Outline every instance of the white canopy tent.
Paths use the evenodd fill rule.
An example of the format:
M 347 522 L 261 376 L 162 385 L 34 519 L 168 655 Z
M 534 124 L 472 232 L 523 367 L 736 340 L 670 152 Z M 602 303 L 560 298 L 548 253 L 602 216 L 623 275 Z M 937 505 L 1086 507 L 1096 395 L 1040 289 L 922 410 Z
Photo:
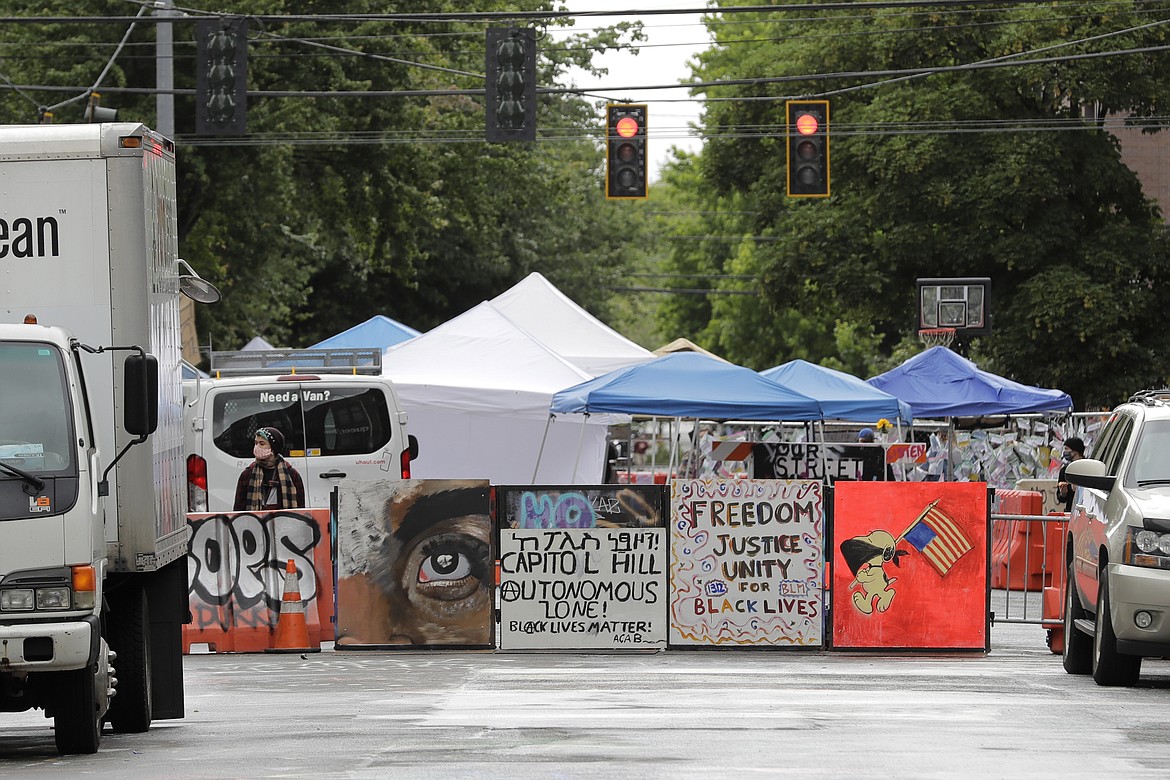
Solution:
M 655 355 L 606 325 L 569 298 L 537 271 L 490 301 L 500 313 L 566 360 L 587 373 L 590 378 L 624 367 L 649 362 Z
M 384 352 L 383 373 L 393 381 L 404 409 L 409 413 L 408 431 L 418 439 L 421 453 L 411 466 L 413 478 L 488 479 L 495 484 L 596 484 L 602 480 L 606 458 L 607 426 L 613 418 L 601 416 L 552 422 L 537 472 L 536 468 L 553 393 L 591 378 L 505 317 L 490 302 L 484 302 L 448 322 Z

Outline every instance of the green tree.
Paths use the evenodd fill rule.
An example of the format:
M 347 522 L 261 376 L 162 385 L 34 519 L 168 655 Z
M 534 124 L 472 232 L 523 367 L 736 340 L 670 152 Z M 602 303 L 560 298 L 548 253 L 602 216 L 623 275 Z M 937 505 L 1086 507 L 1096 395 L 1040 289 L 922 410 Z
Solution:
M 709 186 L 708 208 L 735 196 L 753 205 L 742 232 L 754 242 L 752 249 L 728 253 L 722 267 L 755 268 L 762 302 L 714 307 L 709 320 L 694 329 L 727 332 L 754 316 L 795 329 L 799 342 L 777 343 L 771 357 L 740 351 L 757 364 L 803 356 L 858 366 L 865 356 L 843 354 L 849 340 L 838 333 L 875 333 L 881 344 L 868 361 L 874 369 L 914 328 L 915 278 L 930 276 L 987 276 L 993 278 L 993 334 L 978 345 L 1000 371 L 1021 381 L 1066 389 L 1080 406 L 1112 403 L 1134 389 L 1165 380 L 1170 363 L 1151 324 L 1170 301 L 1165 282 L 1167 243 L 1160 216 L 1120 157 L 1117 142 L 1098 122 L 1104 112 L 1128 112 L 1133 119 L 1156 115 L 1167 98 L 1167 54 L 1160 52 L 982 69 L 968 68 L 919 77 L 865 76 L 872 71 L 909 71 L 989 62 L 997 58 L 1039 59 L 1060 54 L 1164 45 L 1164 29 L 1147 25 L 1150 4 L 1056 4 L 998 9 L 944 9 L 908 17 L 901 9 L 852 9 L 821 13 L 772 12 L 735 16 L 736 25 L 711 17 L 715 45 L 702 56 L 697 75 L 704 81 L 754 79 L 769 73 L 807 74 L 805 81 L 707 88 L 709 95 L 741 99 L 708 103 L 705 122 L 710 137 L 700 163 Z M 793 97 L 827 95 L 832 100 L 832 198 L 818 201 L 789 199 L 785 191 L 784 93 Z M 831 73 L 857 73 L 855 79 L 821 78 Z M 792 319 L 803 318 L 812 326 L 803 334 Z
M 375 14 L 388 9 L 373 0 L 247 1 L 184 4 L 193 13 L 175 22 L 175 79 L 178 90 L 195 87 L 193 18 L 201 13 L 250 15 L 247 138 L 207 139 L 194 136 L 194 97 L 176 97 L 181 255 L 225 293 L 220 305 L 199 308 L 200 337 L 220 349 L 236 348 L 257 333 L 280 345 L 305 346 L 381 312 L 424 330 L 503 290 L 533 270 L 540 270 L 597 315 L 606 316 L 609 298 L 605 291 L 631 257 L 612 237 L 630 229 L 630 213 L 613 209 L 601 196 L 601 161 L 595 109 L 580 98 L 550 95 L 540 97 L 537 144 L 484 144 L 482 98 L 454 93 L 396 97 L 262 97 L 255 92 L 276 90 L 338 92 L 359 90 L 443 92 L 483 88 L 484 24 L 419 18 L 388 21 L 258 20 L 261 15 Z M 13 24 L 0 31 L 0 74 L 8 85 L 89 87 L 110 60 L 127 27 L 125 23 Z M 564 47 L 541 46 L 538 85 L 552 85 L 570 63 L 588 65 L 593 52 L 638 39 L 638 26 L 622 25 L 619 29 L 574 35 Z M 102 86 L 153 88 L 155 25 L 136 24 Z M 124 15 L 132 7 L 91 0 L 13 0 L 9 14 L 71 17 Z M 0 122 L 27 122 L 62 92 L 0 89 Z M 119 106 L 119 118 L 156 126 L 153 95 L 105 94 L 102 104 Z M 395 13 L 466 11 L 466 5 L 449 0 L 415 0 L 394 4 Z M 55 121 L 80 121 L 81 102 L 60 108 Z M 497 0 L 477 4 L 477 12 L 517 8 L 519 4 Z M 525 8 L 552 9 L 552 0 Z

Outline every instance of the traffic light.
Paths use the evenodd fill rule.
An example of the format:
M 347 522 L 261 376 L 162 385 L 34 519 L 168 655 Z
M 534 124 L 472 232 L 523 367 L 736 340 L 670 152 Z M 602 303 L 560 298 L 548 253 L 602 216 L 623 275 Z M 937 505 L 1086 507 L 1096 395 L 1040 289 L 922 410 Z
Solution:
M 534 141 L 536 136 L 535 64 L 536 60 L 535 30 L 531 28 L 487 28 L 486 33 L 486 140 L 490 142 L 521 141 Z
M 792 197 L 828 197 L 830 193 L 829 142 L 829 102 L 825 100 L 786 101 L 787 121 L 787 163 L 788 195 Z
M 246 19 L 219 19 L 196 22 L 197 81 L 196 133 L 200 135 L 241 135 L 246 133 L 247 25 Z
M 647 104 L 607 104 L 606 111 L 606 161 L 607 165 L 606 184 L 606 199 L 644 199 L 648 197 L 647 130 Z
M 112 122 L 116 120 L 117 113 L 117 109 L 106 107 L 100 105 L 101 94 L 96 92 L 91 92 L 87 104 L 84 114 L 84 118 L 87 123 L 93 123 Z M 52 118 L 52 114 L 48 113 L 50 124 Z

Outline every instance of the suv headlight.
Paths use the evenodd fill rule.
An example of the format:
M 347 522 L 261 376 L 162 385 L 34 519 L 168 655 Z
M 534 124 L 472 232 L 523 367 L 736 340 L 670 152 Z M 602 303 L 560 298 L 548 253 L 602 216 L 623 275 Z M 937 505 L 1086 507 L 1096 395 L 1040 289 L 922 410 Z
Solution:
M 1126 562 L 1132 565 L 1147 567 L 1170 569 L 1170 534 L 1162 533 L 1146 529 L 1129 528 L 1126 547 Z

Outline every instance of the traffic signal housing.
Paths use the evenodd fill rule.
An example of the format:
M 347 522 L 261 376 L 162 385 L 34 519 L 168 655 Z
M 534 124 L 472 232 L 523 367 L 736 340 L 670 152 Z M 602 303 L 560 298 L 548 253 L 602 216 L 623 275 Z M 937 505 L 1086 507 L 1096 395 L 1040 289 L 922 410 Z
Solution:
M 644 199 L 648 197 L 647 114 L 647 104 L 624 104 L 607 104 L 606 109 L 606 160 L 607 164 L 606 183 L 606 199 Z
M 534 141 L 536 136 L 536 107 L 535 84 L 536 41 L 534 28 L 487 28 L 486 33 L 486 120 L 485 137 L 488 142 Z
M 793 197 L 828 197 L 830 192 L 829 123 L 829 102 L 825 100 L 786 101 L 787 123 L 787 164 L 788 196 Z
M 247 21 L 243 18 L 207 20 L 196 23 L 197 76 L 196 81 L 196 133 L 200 135 L 241 135 L 246 133 L 247 25 Z

